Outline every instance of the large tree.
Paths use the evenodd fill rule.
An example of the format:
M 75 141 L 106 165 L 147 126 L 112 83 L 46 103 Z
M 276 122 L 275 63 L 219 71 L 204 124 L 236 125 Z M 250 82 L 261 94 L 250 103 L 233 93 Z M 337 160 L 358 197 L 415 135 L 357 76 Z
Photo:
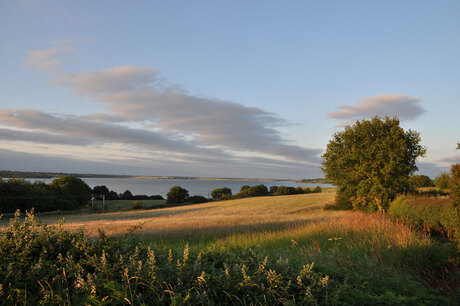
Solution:
M 409 176 L 418 169 L 416 165 L 416 158 L 425 154 L 426 148 L 420 145 L 420 134 L 411 130 L 405 131 L 399 125 L 399 118 L 381 118 L 376 116 L 370 120 L 357 121 L 354 125 L 346 126 L 344 131 L 334 134 L 333 139 L 328 143 L 326 151 L 323 155 L 322 169 L 327 179 L 339 188 L 338 199 L 350 201 L 354 208 L 366 210 L 374 210 L 385 211 L 396 195 L 410 189 Z

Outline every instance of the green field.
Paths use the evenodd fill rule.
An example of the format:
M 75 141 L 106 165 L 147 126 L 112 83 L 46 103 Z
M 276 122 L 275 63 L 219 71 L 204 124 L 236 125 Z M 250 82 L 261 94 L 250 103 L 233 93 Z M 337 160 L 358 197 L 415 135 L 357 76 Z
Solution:
M 112 212 L 115 211 L 129 210 L 132 209 L 133 202 L 137 201 L 142 203 L 143 207 L 147 209 L 152 208 L 156 208 L 157 206 L 165 204 L 167 200 L 106 200 L 105 202 L 104 211 Z M 94 207 L 95 211 L 102 211 L 103 200 L 94 200 Z M 87 205 L 89 206 L 83 209 L 83 211 L 91 211 L 91 204 Z
M 247 265 L 254 281 L 260 277 L 257 267 L 249 269 L 251 258 L 257 258 L 257 266 L 267 266 L 265 278 L 243 290 L 241 282 L 229 285 L 230 290 L 235 290 L 237 296 L 230 295 L 229 300 L 237 303 L 239 295 L 248 290 L 246 303 L 265 304 L 260 298 L 267 298 L 270 302 L 283 303 L 288 301 L 299 303 L 299 298 L 289 297 L 291 293 L 267 288 L 257 284 L 271 278 L 277 270 L 280 286 L 295 286 L 288 281 L 292 274 L 300 271 L 313 263 L 314 271 L 322 275 L 321 282 L 328 278 L 328 285 L 311 287 L 314 304 L 456 304 L 458 296 L 458 253 L 454 245 L 428 237 L 407 226 L 384 215 L 342 211 L 325 211 L 323 206 L 334 202 L 335 192 L 327 192 L 318 194 L 312 194 L 251 198 L 150 210 L 141 210 L 95 214 L 78 213 L 65 215 L 64 229 L 74 232 L 83 227 L 89 235 L 97 235 L 100 230 L 119 238 L 125 249 L 133 251 L 137 246 L 142 250 L 149 248 L 157 254 L 158 265 L 157 280 L 162 277 L 164 285 L 149 285 L 168 297 L 166 303 L 173 303 L 174 299 L 168 295 L 172 291 L 179 300 L 190 294 L 191 301 L 201 301 L 203 292 L 196 285 L 197 276 L 187 284 L 177 280 L 166 281 L 170 275 L 180 276 L 187 260 L 195 263 L 189 269 L 202 269 L 218 284 L 218 275 L 226 266 L 242 268 L 241 264 Z M 220 287 L 227 288 L 225 282 L 217 288 L 208 288 L 204 294 L 213 292 L 203 304 L 223 301 L 219 294 Z M 36 217 L 45 223 L 53 223 L 61 218 L 56 214 L 43 214 Z M 208 268 L 197 268 L 197 261 L 207 259 Z M 256 295 L 251 286 L 259 286 L 256 290 L 268 290 Z M 129 301 L 137 299 L 124 291 Z M 101 287 L 101 300 L 107 293 Z M 180 289 L 186 285 L 190 285 L 190 289 Z M 110 301 L 115 302 L 115 297 L 111 296 Z M 177 260 L 177 265 L 168 266 Z M 149 276 L 140 277 L 146 281 Z

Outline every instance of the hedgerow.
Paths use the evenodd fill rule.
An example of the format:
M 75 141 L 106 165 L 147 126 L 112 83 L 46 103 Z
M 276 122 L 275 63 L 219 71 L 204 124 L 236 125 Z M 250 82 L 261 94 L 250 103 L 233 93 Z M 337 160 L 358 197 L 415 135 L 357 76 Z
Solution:
M 451 199 L 447 198 L 440 199 L 424 197 L 407 197 L 401 196 L 391 203 L 390 210 L 390 214 L 395 218 L 401 219 L 423 230 L 428 233 L 432 233 L 445 236 L 456 241 L 460 247 L 460 222 L 458 213 L 458 209 Z

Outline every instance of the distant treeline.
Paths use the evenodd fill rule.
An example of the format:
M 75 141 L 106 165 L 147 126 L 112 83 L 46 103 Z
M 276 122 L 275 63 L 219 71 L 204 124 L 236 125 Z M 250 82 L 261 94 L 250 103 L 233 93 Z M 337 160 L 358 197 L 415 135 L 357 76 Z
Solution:
M 112 190 L 109 190 L 105 185 L 101 185 L 99 186 L 95 186 L 92 190 L 92 195 L 97 199 L 101 199 L 104 194 L 106 200 L 149 200 L 147 199 L 154 200 L 163 200 L 164 198 L 160 195 L 150 195 L 152 196 L 144 195 L 134 195 L 130 192 L 132 191 L 127 190 L 124 192 L 119 194 Z
M 16 171 L 0 170 L 0 177 L 7 178 L 40 178 L 44 179 L 57 178 L 65 176 L 70 176 L 84 178 L 130 178 L 134 176 L 122 175 L 96 174 L 89 174 L 73 173 L 51 172 L 28 172 Z
M 49 185 L 39 180 L 32 183 L 22 179 L 14 178 L 6 180 L 0 180 L 0 213 L 13 213 L 18 209 L 22 212 L 34 208 L 35 212 L 41 212 L 61 210 L 76 210 L 81 208 L 88 204 L 93 194 L 96 199 L 102 198 L 103 194 L 107 200 L 118 200 L 116 199 L 126 200 L 164 199 L 159 195 L 148 196 L 146 195 L 134 195 L 128 190 L 120 194 L 110 190 L 105 186 L 96 186 L 93 190 L 82 180 L 73 176 L 64 176 L 53 180 Z
M 319 184 L 331 184 L 331 181 L 329 181 L 323 178 L 316 178 L 314 179 L 303 179 L 299 181 L 296 182 L 298 183 L 302 183 Z
M 171 188 L 167 195 L 167 203 L 171 204 L 190 203 L 200 203 L 207 202 L 211 200 L 219 201 L 222 200 L 238 199 L 242 198 L 266 196 L 287 195 L 313 193 L 318 193 L 322 192 L 322 188 L 318 186 L 314 189 L 298 187 L 276 186 L 272 186 L 268 189 L 264 184 L 254 186 L 244 185 L 241 187 L 239 192 L 234 195 L 233 196 L 231 188 L 226 187 L 215 189 L 211 192 L 211 199 L 208 199 L 202 196 L 189 196 L 189 192 L 179 186 L 175 186 Z

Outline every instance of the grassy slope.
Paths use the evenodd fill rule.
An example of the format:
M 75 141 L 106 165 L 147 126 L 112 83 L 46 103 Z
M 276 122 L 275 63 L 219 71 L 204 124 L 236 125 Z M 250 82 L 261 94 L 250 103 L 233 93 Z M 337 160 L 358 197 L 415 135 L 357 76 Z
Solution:
M 146 210 L 88 215 L 84 214 L 67 215 L 64 227 L 71 230 L 83 227 L 91 233 L 96 233 L 100 228 L 110 234 L 123 234 L 136 227 L 139 234 L 134 238 L 157 249 L 171 249 L 178 258 L 188 243 L 192 257 L 201 252 L 235 253 L 250 248 L 269 259 L 296 269 L 312 262 L 334 280 L 341 283 L 340 290 L 346 290 L 352 304 L 357 298 L 362 302 L 380 300 L 390 302 L 407 300 L 410 304 L 410 296 L 426 296 L 428 288 L 447 295 L 453 295 L 459 280 L 448 274 L 459 267 L 446 264 L 458 257 L 455 248 L 440 243 L 418 233 L 401 223 L 395 222 L 384 216 L 341 211 L 325 211 L 320 208 L 334 199 L 334 193 L 328 193 L 243 199 L 154 210 Z M 46 223 L 54 222 L 59 218 L 55 215 L 37 216 Z

